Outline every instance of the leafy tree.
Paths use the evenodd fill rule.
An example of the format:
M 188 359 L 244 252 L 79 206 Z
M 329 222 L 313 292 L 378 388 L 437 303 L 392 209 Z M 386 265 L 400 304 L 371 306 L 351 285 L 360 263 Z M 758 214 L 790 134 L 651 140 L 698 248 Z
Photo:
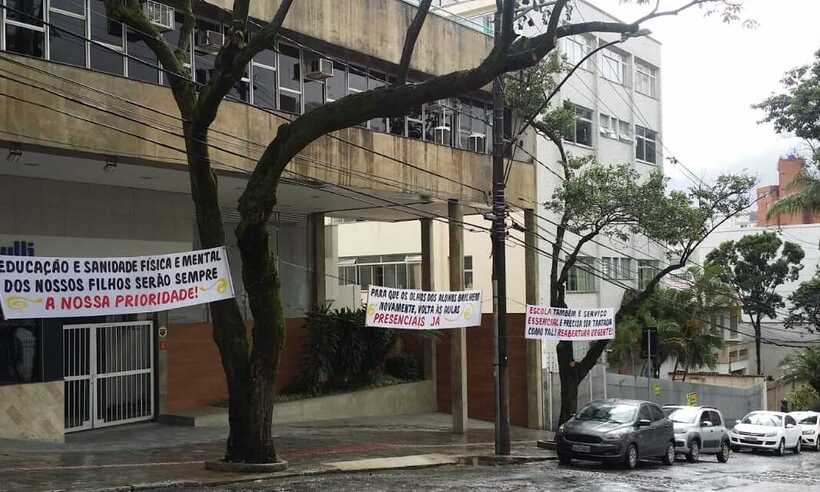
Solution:
M 801 384 L 788 393 L 787 400 L 790 402 L 792 411 L 815 411 L 820 410 L 820 394 L 808 384 Z
M 800 352 L 788 355 L 779 365 L 785 370 L 784 379 L 788 382 L 798 382 L 805 383 L 812 387 L 820 395 L 820 348 L 816 347 L 809 347 Z
M 790 70 L 782 80 L 783 92 L 771 96 L 753 107 L 764 111 L 765 116 L 762 122 L 772 123 L 776 132 L 780 134 L 792 134 L 802 139 L 810 151 L 814 166 L 806 168 L 797 176 L 788 190 L 797 192 L 778 200 L 768 213 L 769 217 L 787 213 L 820 211 L 820 102 L 820 50 L 817 50 L 814 63 Z
M 789 296 L 790 303 L 787 316 L 784 324 L 787 328 L 802 327 L 806 327 L 809 332 L 814 333 L 820 330 L 820 272 L 811 279 L 800 284 L 798 288 Z
M 736 241 L 726 241 L 707 255 L 706 263 L 720 269 L 720 279 L 732 286 L 739 296 L 742 311 L 748 315 L 754 328 L 757 364 L 757 374 L 762 376 L 761 343 L 761 325 L 764 317 L 775 318 L 779 309 L 786 306 L 782 297 L 776 290 L 786 282 L 796 280 L 802 268 L 803 249 L 795 243 L 781 241 L 775 233 L 764 232 L 759 234 L 748 235 Z
M 653 18 L 672 15 L 698 5 L 729 20 L 737 16 L 738 2 L 727 0 L 681 0 L 679 8 L 660 10 L 658 1 L 648 14 L 633 22 L 573 22 L 566 16 L 569 0 L 542 1 L 498 0 L 497 18 L 501 27 L 493 48 L 478 66 L 428 78 L 420 83 L 408 83 L 407 77 L 415 47 L 433 0 L 421 0 L 416 14 L 408 26 L 394 84 L 351 95 L 316 108 L 279 126 L 259 159 L 237 204 L 241 221 L 234 231 L 242 260 L 242 280 L 247 291 L 253 323 L 250 339 L 238 305 L 233 299 L 210 304 L 214 330 L 213 337 L 218 347 L 229 393 L 229 431 L 225 459 L 232 462 L 271 462 L 277 459 L 271 432 L 274 381 L 285 334 L 280 281 L 266 226 L 277 200 L 277 188 L 282 175 L 294 156 L 323 135 L 381 117 L 398 117 L 423 104 L 480 90 L 498 76 L 534 66 L 554 50 L 559 38 L 593 32 L 633 35 L 641 32 L 641 24 Z M 170 46 L 144 15 L 140 0 L 104 0 L 108 16 L 127 25 L 150 48 L 169 75 L 170 88 L 182 119 L 187 160 L 200 243 L 205 248 L 225 245 L 225 234 L 217 192 L 219 179 L 211 165 L 209 131 L 227 94 L 243 76 L 247 65 L 257 53 L 273 47 L 286 16 L 296 1 L 281 0 L 271 20 L 254 35 L 249 27 L 250 0 L 234 0 L 224 44 L 218 52 L 212 77 L 202 87 L 192 81 L 186 55 L 195 23 L 193 0 L 174 2 L 184 15 L 178 46 Z M 514 24 L 530 13 L 538 13 L 546 23 L 543 32 L 532 37 L 515 33 Z

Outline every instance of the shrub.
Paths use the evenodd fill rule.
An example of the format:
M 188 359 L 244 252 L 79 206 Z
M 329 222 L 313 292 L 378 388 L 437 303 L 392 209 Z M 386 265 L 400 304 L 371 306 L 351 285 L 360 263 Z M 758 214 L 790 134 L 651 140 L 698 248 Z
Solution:
M 801 411 L 812 410 L 817 411 L 820 406 L 820 396 L 809 384 L 801 384 L 788 394 L 787 399 L 790 404 L 790 410 L 795 411 Z
M 385 372 L 391 376 L 399 379 L 408 380 L 417 380 L 421 379 L 421 372 L 418 361 L 415 357 L 408 355 L 401 355 L 389 358 L 385 362 Z

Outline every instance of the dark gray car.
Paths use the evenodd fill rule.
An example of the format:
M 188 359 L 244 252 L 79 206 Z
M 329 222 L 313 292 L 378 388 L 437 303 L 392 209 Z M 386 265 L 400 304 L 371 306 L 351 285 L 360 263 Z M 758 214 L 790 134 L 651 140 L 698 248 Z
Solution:
M 673 424 L 668 420 L 659 406 L 650 402 L 634 400 L 609 399 L 593 401 L 560 427 L 556 435 L 556 443 L 559 460 L 562 465 L 570 464 L 573 458 L 586 460 L 608 462 L 618 462 L 630 469 L 635 468 L 641 459 L 659 459 L 669 466 L 674 463 L 675 454 Z

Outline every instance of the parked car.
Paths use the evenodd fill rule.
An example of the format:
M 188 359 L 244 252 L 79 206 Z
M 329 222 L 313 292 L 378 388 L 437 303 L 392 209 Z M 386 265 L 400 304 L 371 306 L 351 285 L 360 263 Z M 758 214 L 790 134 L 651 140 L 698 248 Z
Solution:
M 663 407 L 664 412 L 673 423 L 674 427 L 676 453 L 683 454 L 689 462 L 697 462 L 701 454 L 714 454 L 720 463 L 727 463 L 730 452 L 730 443 L 728 434 L 722 414 L 718 409 L 710 407 L 678 406 L 668 405 Z
M 786 449 L 791 449 L 796 454 L 800 453 L 802 442 L 801 436 L 802 432 L 795 419 L 790 415 L 782 412 L 760 411 L 748 413 L 742 420 L 737 421 L 736 425 L 729 433 L 733 451 L 738 451 L 742 448 L 772 450 L 778 455 L 783 455 Z
M 814 412 L 793 412 L 788 414 L 795 418 L 802 432 L 802 445 L 815 451 L 820 451 L 820 413 Z
M 556 442 L 559 461 L 562 465 L 569 465 L 573 458 L 586 460 L 606 462 L 619 462 L 629 469 L 635 469 L 641 459 L 661 459 L 665 465 L 673 465 L 675 456 L 673 425 L 665 416 L 660 407 L 654 403 L 635 400 L 609 399 L 593 401 L 583 408 L 567 422 L 559 427 L 556 437 Z

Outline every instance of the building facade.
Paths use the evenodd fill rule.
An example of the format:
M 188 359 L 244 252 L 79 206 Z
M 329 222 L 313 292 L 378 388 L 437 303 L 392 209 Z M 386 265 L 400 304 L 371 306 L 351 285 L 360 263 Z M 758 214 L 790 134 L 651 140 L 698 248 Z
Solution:
M 106 17 L 102 0 L 39 0 L 32 2 L 4 2 L 0 22 L 0 149 L 6 160 L 0 171 L 0 246 L 3 254 L 100 257 L 157 254 L 198 248 L 179 114 L 167 85 L 168 77 L 138 34 Z M 323 137 L 309 146 L 290 164 L 277 191 L 277 206 L 269 227 L 281 274 L 289 343 L 283 354 L 276 387 L 286 386 L 298 372 L 305 311 L 336 293 L 336 261 L 325 225 L 336 220 L 414 220 L 447 217 L 448 201 L 481 205 L 485 178 L 491 170 L 485 123 L 490 94 L 480 91 L 456 100 L 428 104 L 399 118 L 379 119 Z M 64 432 L 137 421 L 213 403 L 226 397 L 225 384 L 206 308 L 199 307 L 147 315 L 0 322 L 1 348 L 24 347 L 0 367 L 0 414 L 15 418 L 0 421 L 0 436 L 61 439 Z M 220 110 L 211 132 L 211 158 L 217 173 L 233 279 L 241 279 L 241 264 L 232 232 L 237 221 L 237 200 L 257 159 L 282 123 L 319 105 L 393 81 L 406 31 L 416 7 L 398 0 L 321 0 L 294 4 L 276 46 L 257 55 Z M 411 81 L 477 65 L 492 47 L 488 36 L 436 14 L 427 19 L 411 67 Z M 190 75 L 198 84 L 208 82 L 230 13 L 231 1 L 213 0 L 194 2 L 197 21 L 188 52 Z M 535 199 L 533 164 L 514 161 L 510 181 L 514 204 L 522 208 Z M 150 4 L 165 15 L 155 19 L 170 44 L 179 41 L 181 15 L 160 2 Z M 252 25 L 261 26 L 274 15 L 278 1 L 251 3 Z M 237 296 L 250 323 L 243 286 L 236 281 Z M 330 63 L 332 76 L 315 76 L 316 68 Z M 93 363 L 117 359 L 119 366 Z M 459 56 L 453 56 L 446 46 L 458 47 Z
M 778 161 L 778 184 L 762 186 L 757 189 L 758 200 L 757 217 L 757 226 L 783 226 L 803 224 L 815 224 L 820 223 L 820 213 L 802 212 L 797 212 L 789 214 L 780 214 L 769 218 L 769 208 L 778 201 L 799 192 L 800 188 L 794 185 L 794 181 L 806 168 L 806 160 L 793 154 L 782 157 Z

